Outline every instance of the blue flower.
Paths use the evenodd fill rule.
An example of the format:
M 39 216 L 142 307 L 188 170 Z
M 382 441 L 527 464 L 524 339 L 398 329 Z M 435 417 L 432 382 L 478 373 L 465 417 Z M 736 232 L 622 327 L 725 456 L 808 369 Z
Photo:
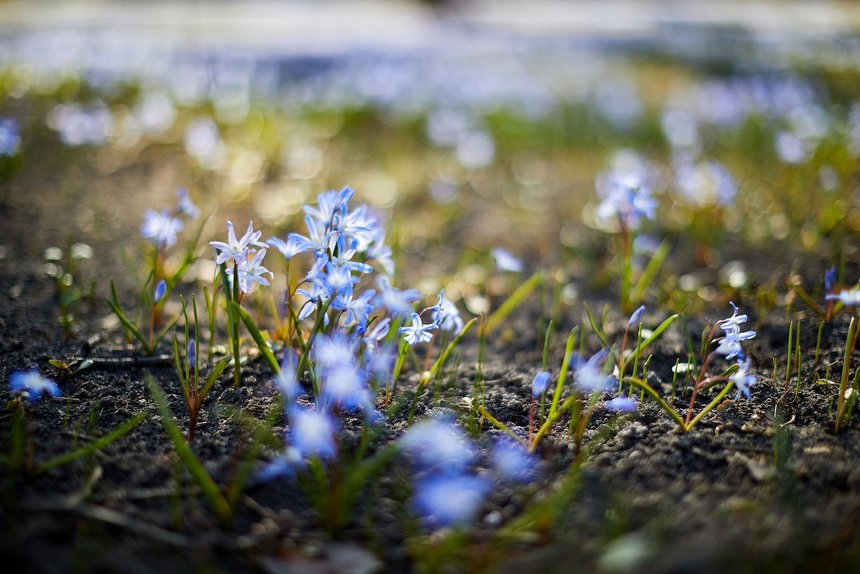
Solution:
M 642 315 L 646 309 L 646 305 L 642 305 L 632 313 L 628 321 L 627 327 L 628 329 L 639 323 Z
M 291 443 L 303 457 L 316 456 L 324 460 L 333 458 L 336 454 L 337 450 L 334 438 L 336 429 L 336 424 L 333 418 L 324 411 L 316 410 L 302 410 L 297 408 L 292 410 L 290 418 L 291 437 Z
M 439 292 L 437 304 L 431 308 L 433 321 L 443 331 L 458 333 L 464 328 L 464 322 L 460 315 L 459 311 L 454 303 L 445 297 L 444 289 Z
M 21 140 L 18 122 L 13 118 L 0 118 L 0 157 L 13 157 L 17 155 L 21 146 Z
M 502 271 L 517 273 L 522 272 L 524 267 L 522 261 L 514 256 L 507 250 L 499 247 L 498 247 L 491 250 L 491 255 L 495 260 L 498 269 Z
M 305 215 L 305 221 L 308 232 L 308 237 L 297 233 L 291 233 L 288 237 L 288 245 L 291 244 L 296 253 L 301 253 L 307 251 L 312 251 L 318 255 L 324 255 L 328 250 L 330 245 L 331 233 L 326 233 L 325 228 L 318 225 L 310 215 Z
M 336 310 L 345 311 L 344 321 L 346 326 L 356 324 L 364 328 L 374 307 L 369 303 L 375 294 L 375 290 L 371 289 L 367 290 L 357 297 L 354 296 L 352 287 L 336 297 L 333 301 L 331 307 Z
M 191 219 L 195 219 L 199 217 L 200 211 L 198 207 L 194 204 L 190 198 L 188 190 L 183 187 L 177 190 L 178 202 L 178 207 L 177 211 L 178 213 L 186 216 Z
M 376 322 L 372 329 L 368 332 L 362 332 L 362 341 L 367 351 L 372 352 L 378 349 L 381 342 L 387 335 L 390 329 L 391 319 L 387 317 Z M 361 330 L 366 331 L 366 329 Z
M 377 280 L 377 284 L 380 290 L 377 299 L 377 305 L 386 309 L 395 317 L 408 315 L 412 312 L 414 303 L 420 299 L 420 293 L 415 289 L 401 290 L 390 286 L 388 279 L 381 275 Z
M 52 380 L 41 376 L 37 370 L 34 369 L 29 371 L 20 371 L 12 373 L 10 377 L 10 391 L 27 397 L 30 402 L 34 402 L 43 394 L 47 394 L 56 397 L 61 395 L 58 385 Z
M 306 206 L 304 208 L 305 213 L 314 220 L 324 229 L 332 229 L 337 227 L 341 218 L 346 216 L 348 209 L 348 204 L 355 192 L 351 187 L 345 187 L 340 191 L 332 190 L 322 193 L 318 197 L 318 207 Z
M 637 403 L 636 397 L 620 395 L 606 402 L 605 405 L 608 409 L 619 412 L 635 412 Z
M 510 437 L 505 436 L 494 441 L 490 454 L 492 466 L 496 473 L 505 480 L 526 483 L 533 481 L 540 461 L 525 449 L 522 444 Z
M 167 287 L 166 281 L 162 279 L 157 284 L 153 294 L 153 302 L 157 303 L 165 296 Z
M 826 300 L 838 300 L 847 306 L 856 306 L 860 305 L 860 287 L 848 290 L 843 290 L 836 294 L 830 294 L 826 296 Z
M 729 378 L 734 384 L 738 390 L 735 397 L 735 400 L 739 399 L 742 394 L 747 398 L 751 398 L 751 388 L 756 384 L 757 380 L 756 376 L 749 373 L 750 364 L 750 360 L 747 356 L 746 358 L 737 362 L 739 369 Z
M 607 390 L 612 387 L 615 378 L 602 372 L 601 365 L 608 355 L 608 349 L 602 349 L 587 361 L 577 358 L 575 362 L 574 372 L 575 374 L 574 385 L 578 388 L 586 392 L 601 392 Z
M 741 346 L 741 342 L 755 337 L 756 333 L 753 331 L 741 332 L 741 325 L 747 321 L 747 314 L 738 314 L 739 309 L 733 302 L 729 302 L 733 308 L 733 314 L 729 317 L 719 322 L 719 327 L 724 331 L 724 336 L 715 340 L 719 344 L 714 352 L 723 355 L 729 360 L 739 356 L 743 357 L 743 351 Z
M 597 215 L 600 220 L 608 223 L 613 220 L 620 220 L 623 226 L 628 229 L 634 230 L 638 228 L 642 219 L 655 219 L 657 203 L 651 195 L 651 191 L 639 176 L 632 174 L 611 173 L 607 176 L 608 194 L 598 207 Z
M 302 389 L 297 377 L 295 356 L 292 350 L 285 350 L 285 357 L 281 365 L 281 370 L 276 377 L 274 383 L 277 389 L 283 397 L 288 408 L 291 408 L 300 394 Z
M 186 350 L 186 360 L 188 365 L 192 370 L 195 366 L 196 360 L 196 345 L 195 341 L 192 337 L 188 342 Z
M 398 331 L 403 334 L 405 339 L 408 344 L 413 345 L 423 342 L 430 342 L 434 336 L 430 331 L 437 329 L 438 325 L 434 323 L 424 325 L 421 318 L 418 314 L 413 312 L 410 316 L 411 325 L 402 327 Z
M 184 227 L 182 220 L 172 216 L 165 210 L 160 211 L 148 210 L 144 216 L 144 222 L 141 227 L 140 232 L 142 237 L 148 240 L 159 249 L 164 249 L 173 246 L 177 240 L 177 235 Z
M 469 439 L 455 423 L 439 418 L 428 418 L 410 427 L 399 440 L 400 446 L 415 459 L 417 463 L 426 468 L 432 468 L 445 472 L 458 472 L 468 466 L 475 456 L 475 451 Z
M 291 237 L 290 236 L 286 242 L 279 238 L 275 237 L 268 239 L 266 243 L 278 250 L 282 254 L 285 259 L 289 260 L 303 251 L 300 247 L 300 243 Z
M 836 283 L 837 277 L 837 266 L 833 266 L 826 270 L 824 278 L 825 293 L 830 293 L 834 288 Z
M 540 396 L 547 391 L 550 377 L 550 373 L 547 371 L 540 371 L 535 376 L 531 385 L 532 395 L 536 398 Z
M 426 479 L 416 484 L 413 502 L 415 508 L 428 524 L 441 527 L 465 524 L 473 520 L 480 508 L 489 489 L 489 484 L 487 480 L 474 476 L 442 476 Z
M 262 231 L 254 231 L 252 220 L 249 224 L 246 232 L 241 239 L 237 240 L 234 227 L 231 221 L 227 221 L 228 237 L 228 243 L 213 241 L 208 243 L 219 252 L 216 259 L 216 264 L 220 265 L 232 259 L 238 264 L 241 264 L 243 260 L 247 260 L 247 251 L 252 246 L 263 248 L 263 253 L 265 253 L 266 244 L 258 241 L 262 234 Z

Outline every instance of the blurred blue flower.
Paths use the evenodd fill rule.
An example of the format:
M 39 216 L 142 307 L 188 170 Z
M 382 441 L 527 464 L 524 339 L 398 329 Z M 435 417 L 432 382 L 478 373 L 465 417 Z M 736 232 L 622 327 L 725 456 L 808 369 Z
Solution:
M 416 484 L 413 502 L 415 508 L 429 525 L 442 527 L 460 525 L 470 522 L 474 519 L 480 508 L 489 489 L 489 484 L 487 480 L 474 476 L 436 476 L 424 480 Z
M 475 451 L 469 439 L 455 423 L 441 418 L 428 418 L 410 427 L 399 439 L 400 446 L 422 467 L 435 469 L 444 472 L 451 472 L 458 473 L 469 465 L 475 456 Z
M 200 214 L 200 210 L 191 200 L 187 189 L 185 187 L 178 189 L 177 193 L 178 199 L 178 207 L 177 212 L 190 218 L 190 219 L 194 219 L 198 218 Z
M 41 376 L 37 370 L 33 369 L 28 371 L 21 371 L 13 372 L 10 376 L 10 391 L 25 396 L 30 402 L 34 402 L 43 394 L 47 394 L 56 397 L 61 395 L 58 385 L 52 380 Z
M 325 460 L 336 456 L 337 450 L 334 438 L 337 426 L 333 418 L 324 411 L 316 410 L 302 410 L 295 407 L 290 414 L 291 443 L 303 457 L 316 456 Z
M 826 296 L 826 300 L 838 300 L 847 306 L 856 306 L 860 305 L 860 287 L 848 290 L 843 290 L 836 294 L 830 294 Z
M 645 182 L 639 176 L 632 174 L 611 173 L 605 176 L 608 193 L 598 207 L 597 217 L 606 224 L 618 219 L 626 229 L 635 230 L 639 228 L 642 219 L 655 219 L 657 204 Z
M 492 445 L 490 454 L 492 466 L 495 471 L 502 479 L 514 482 L 528 483 L 536 479 L 536 474 L 540 460 L 533 454 L 528 452 L 522 444 L 507 435 L 496 440 Z
M 140 232 L 142 237 L 148 240 L 159 249 L 164 249 L 173 246 L 177 240 L 177 235 L 184 227 L 182 220 L 173 216 L 165 210 L 160 211 L 148 210 L 144 216 L 144 222 L 141 227 Z
M 377 305 L 386 309 L 395 317 L 403 316 L 407 316 L 412 312 L 414 303 L 420 299 L 420 293 L 415 289 L 402 290 L 392 287 L 386 277 L 380 276 L 377 280 L 377 284 L 380 290 L 377 299 Z
M 5 118 L 0 118 L 0 157 L 12 157 L 17 155 L 21 146 L 21 140 L 18 122 L 13 118 L 7 117 Z
M 605 405 L 608 409 L 619 412 L 635 412 L 637 403 L 636 397 L 620 395 L 606 402 Z
M 834 288 L 836 284 L 837 276 L 837 266 L 833 266 L 826 270 L 824 278 L 824 285 L 826 293 L 830 293 Z
M 608 355 L 608 349 L 602 349 L 587 361 L 577 358 L 574 362 L 574 385 L 581 390 L 587 392 L 600 392 L 605 391 L 612 387 L 615 377 L 602 373 L 602 364 Z
M 539 371 L 534 378 L 531 387 L 533 397 L 537 398 L 547 391 L 550 377 L 550 373 L 547 371 Z
M 281 365 L 281 370 L 275 378 L 274 383 L 277 389 L 283 397 L 287 408 L 291 408 L 295 404 L 296 400 L 301 393 L 302 389 L 297 377 L 295 353 L 291 349 L 286 349 L 284 359 Z
M 502 271 L 517 273 L 522 272 L 524 267 L 522 261 L 516 257 L 507 250 L 500 247 L 498 247 L 491 250 L 491 255 L 495 260 L 498 269 Z
M 295 476 L 296 470 L 303 468 L 305 465 L 300 452 L 296 448 L 288 446 L 272 460 L 257 474 L 256 479 L 257 483 L 263 483 L 268 482 L 276 478 L 291 478 Z

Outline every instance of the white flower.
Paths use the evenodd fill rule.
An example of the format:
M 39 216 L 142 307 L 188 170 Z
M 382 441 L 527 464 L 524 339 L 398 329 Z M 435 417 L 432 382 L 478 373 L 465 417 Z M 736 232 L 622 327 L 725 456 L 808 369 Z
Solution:
M 228 243 L 213 241 L 208 243 L 220 252 L 216 259 L 216 264 L 220 265 L 232 258 L 237 264 L 241 264 L 243 260 L 247 259 L 246 251 L 252 246 L 263 248 L 262 253 L 265 253 L 266 244 L 258 241 L 262 234 L 262 231 L 254 231 L 253 226 L 253 221 L 249 222 L 248 229 L 241 239 L 237 240 L 234 227 L 231 221 L 227 221 L 228 237 Z

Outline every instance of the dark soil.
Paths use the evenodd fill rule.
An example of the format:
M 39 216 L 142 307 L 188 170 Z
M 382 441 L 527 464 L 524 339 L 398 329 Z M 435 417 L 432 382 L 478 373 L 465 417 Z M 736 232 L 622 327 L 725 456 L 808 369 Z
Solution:
M 296 483 L 284 479 L 251 487 L 244 496 L 233 529 L 223 529 L 194 485 L 183 473 L 143 382 L 149 372 L 165 390 L 180 428 L 186 428 L 187 418 L 171 362 L 125 366 L 98 364 L 73 377 L 61 378 L 46 361 L 76 357 L 137 357 L 116 328 L 104 329 L 107 278 L 117 279 L 127 296 L 132 281 L 123 278 L 121 248 L 134 246 L 143 199 L 130 193 L 127 200 L 118 191 L 143 186 L 165 168 L 145 163 L 113 172 L 109 184 L 85 185 L 96 162 L 59 158 L 25 166 L 0 210 L 0 228 L 6 255 L 0 262 L 0 402 L 11 400 L 5 382 L 12 371 L 33 368 L 59 379 L 64 396 L 27 405 L 33 460 L 41 462 L 104 434 L 143 410 L 150 416 L 128 436 L 93 456 L 39 475 L 7 474 L 3 478 L 0 560 L 7 572 L 336 572 L 410 572 L 417 567 L 411 536 L 422 531 L 408 512 L 408 470 L 398 461 L 368 483 L 350 522 L 336 538 L 326 534 L 321 519 Z M 788 321 L 782 307 L 762 316 L 749 306 L 758 334 L 749 347 L 759 379 L 750 400 L 729 401 L 688 434 L 680 434 L 670 419 L 648 400 L 610 426 L 610 413 L 598 410 L 586 436 L 591 448 L 576 491 L 551 527 L 536 526 L 532 535 L 503 545 L 493 543 L 494 533 L 551 490 L 573 461 L 564 423 L 542 448 L 543 475 L 535 484 L 520 489 L 498 486 L 469 536 L 471 552 L 450 570 L 509 572 L 631 571 L 640 572 L 857 572 L 860 556 L 860 436 L 857 415 L 838 436 L 833 433 L 837 387 L 817 383 L 827 363 L 840 361 L 848 323 L 842 315 L 825 329 L 821 362 L 813 364 L 814 320 L 804 323 L 802 379 L 783 384 Z M 262 420 L 276 403 L 270 375 L 261 361 L 251 359 L 243 370 L 244 386 L 232 388 L 229 369 L 203 407 L 193 449 L 219 485 L 228 485 L 252 438 L 237 411 Z M 526 305 L 499 336 L 490 341 L 482 371 L 488 410 L 515 429 L 528 425 L 529 383 L 540 364 L 535 305 Z M 74 334 L 67 340 L 59 326 L 55 286 L 43 272 L 42 249 L 71 238 L 94 245 L 95 259 L 83 263 L 80 278 L 98 281 L 95 300 L 80 303 Z M 672 364 L 688 348 L 679 330 L 672 330 L 654 350 L 650 379 L 669 396 Z M 472 396 L 477 342 L 470 339 L 461 354 L 459 371 L 446 386 L 444 405 L 462 414 L 462 399 Z M 723 301 L 703 317 L 690 321 L 689 333 L 699 333 L 708 323 L 729 313 Z M 399 435 L 406 426 L 402 414 L 388 421 L 376 445 Z M 578 304 L 565 312 L 558 333 L 580 321 Z M 628 570 L 612 570 L 611 556 L 634 553 Z M 122 205 L 121 215 L 102 220 L 99 207 L 112 202 Z M 359 421 L 343 420 L 346 447 L 355 440 Z M 550 364 L 561 363 L 563 336 L 556 336 Z M 419 416 L 437 408 L 430 394 L 419 402 Z M 415 376 L 407 373 L 401 387 L 405 397 L 415 388 Z M 8 436 L 10 418 L 0 417 L 0 436 Z M 611 335 L 619 337 L 623 319 L 614 316 Z M 654 310 L 645 320 L 654 325 L 666 315 Z M 261 453 L 260 467 L 276 453 L 268 446 Z M 841 363 L 831 369 L 830 380 L 838 379 Z M 80 218 L 88 218 L 87 232 L 80 232 Z M 777 360 L 776 380 L 771 380 L 774 356 Z M 678 409 L 688 400 L 678 394 Z

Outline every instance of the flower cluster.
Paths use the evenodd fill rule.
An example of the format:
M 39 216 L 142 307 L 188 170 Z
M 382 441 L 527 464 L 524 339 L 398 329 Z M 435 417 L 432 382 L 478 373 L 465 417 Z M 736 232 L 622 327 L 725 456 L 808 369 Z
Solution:
M 733 309 L 733 315 L 717 323 L 723 332 L 723 336 L 715 340 L 718 345 L 714 352 L 724 356 L 728 360 L 735 359 L 739 370 L 729 378 L 738 389 L 737 398 L 742 394 L 749 398 L 751 388 L 757 380 L 754 375 L 749 374 L 750 360 L 743 350 L 741 342 L 754 338 L 756 334 L 755 331 L 741 331 L 741 325 L 747 322 L 748 318 L 747 314 L 739 314 L 739 309 L 734 303 L 730 302 Z
M 472 469 L 480 451 L 457 425 L 447 417 L 435 417 L 426 419 L 412 426 L 399 440 L 399 445 L 412 459 L 416 472 L 413 507 L 429 527 L 439 527 L 463 525 L 473 520 L 478 513 L 486 497 L 492 490 L 493 480 L 509 482 L 528 482 L 534 479 L 539 462 L 532 454 L 528 453 L 521 443 L 506 436 L 495 440 L 490 446 L 489 459 L 492 474 L 478 474 Z
M 227 243 L 211 243 L 220 253 L 216 262 L 223 263 L 238 257 L 240 283 L 262 279 L 259 265 L 264 248 L 249 258 L 253 246 L 273 247 L 290 263 L 301 254 L 312 255 L 309 270 L 295 292 L 287 293 L 298 321 L 313 320 L 314 330 L 308 344 L 308 369 L 302 368 L 302 376 L 309 376 L 315 395 L 315 406 L 309 409 L 301 407 L 297 399 L 304 392 L 299 380 L 299 363 L 289 348 L 275 383 L 285 400 L 290 429 L 287 450 L 266 468 L 262 476 L 266 478 L 292 472 L 309 457 L 328 459 L 336 454 L 334 431 L 337 427 L 336 413 L 360 411 L 371 420 L 381 415 L 374 408 L 375 391 L 389 384 L 393 376 L 397 343 L 389 334 L 393 325 L 407 320 L 412 325 L 401 329 L 407 342 L 412 344 L 432 338 L 430 331 L 441 328 L 463 326 L 455 307 L 441 293 L 438 304 L 423 311 L 432 311 L 438 322 L 425 326 L 413 307 L 420 298 L 419 291 L 412 289 L 401 290 L 392 286 L 390 277 L 394 271 L 392 252 L 384 243 L 385 229 L 364 204 L 351 210 L 350 203 L 355 191 L 348 187 L 320 194 L 316 206 L 305 206 L 306 235 L 291 232 L 286 239 L 271 238 L 264 244 L 259 243 L 260 233 L 249 227 L 245 236 L 237 240 L 230 224 Z M 241 267 L 246 259 L 253 273 Z

